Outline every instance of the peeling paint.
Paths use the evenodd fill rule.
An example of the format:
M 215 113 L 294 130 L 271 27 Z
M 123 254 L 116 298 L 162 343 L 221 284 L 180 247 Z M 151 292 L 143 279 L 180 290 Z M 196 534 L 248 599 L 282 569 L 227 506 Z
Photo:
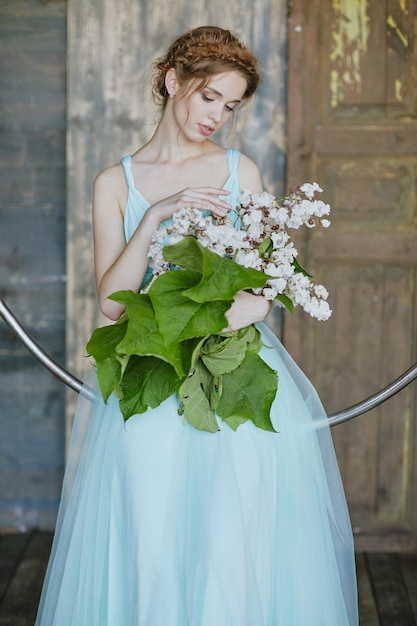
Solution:
M 334 63 L 334 68 L 331 72 L 331 106 L 335 107 L 343 98 L 343 84 L 348 85 L 360 92 L 361 88 L 361 81 L 360 62 L 362 57 L 367 51 L 370 28 L 369 19 L 367 13 L 367 0 L 333 0 L 333 10 L 335 15 L 330 54 L 330 60 Z
M 398 0 L 398 3 L 400 8 L 406 16 L 407 14 L 408 16 L 408 11 L 407 0 Z
M 330 73 L 330 92 L 331 96 L 330 103 L 332 108 L 336 107 L 338 103 L 338 99 L 337 95 L 338 91 L 338 74 L 336 70 L 332 70 Z
M 397 79 L 395 81 L 395 99 L 400 102 L 402 102 L 403 98 L 402 97 L 402 92 L 403 86 L 402 81 L 401 81 Z
M 395 32 L 398 37 L 401 41 L 405 48 L 408 48 L 408 37 L 402 32 L 392 16 L 393 15 L 389 15 L 387 18 L 387 25 L 391 27 Z

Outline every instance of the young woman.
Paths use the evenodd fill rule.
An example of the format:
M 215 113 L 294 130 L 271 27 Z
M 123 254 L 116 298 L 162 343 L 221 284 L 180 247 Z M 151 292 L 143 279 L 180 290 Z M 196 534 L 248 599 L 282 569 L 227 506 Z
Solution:
M 259 354 L 279 374 L 279 389 L 270 414 L 277 433 L 264 432 L 248 421 L 235 432 L 224 425 L 218 433 L 199 432 L 180 418 L 175 394 L 156 408 L 124 422 L 114 395 L 105 405 L 99 397 L 93 404 L 81 397 L 77 412 L 56 532 L 36 626 L 355 626 L 357 622 L 355 571 L 351 528 L 329 429 L 322 426 L 325 414 L 313 388 L 262 321 L 270 308 L 265 298 L 239 291 L 226 315 L 229 331 L 258 322 L 267 346 Z M 215 27 L 200 27 L 181 35 L 155 64 L 154 92 L 163 107 L 160 121 L 150 141 L 122 162 L 103 171 L 95 180 L 93 210 L 95 262 L 98 297 L 102 312 L 113 321 L 123 313 L 123 306 L 107 298 L 112 292 L 126 288 L 137 292 L 149 276 L 147 255 L 153 233 L 181 207 L 192 207 L 221 217 L 236 206 L 240 188 L 262 192 L 261 176 L 255 164 L 241 153 L 219 146 L 210 139 L 254 93 L 259 81 L 257 61 L 248 49 L 228 31 Z M 94 387 L 94 371 L 86 384 Z

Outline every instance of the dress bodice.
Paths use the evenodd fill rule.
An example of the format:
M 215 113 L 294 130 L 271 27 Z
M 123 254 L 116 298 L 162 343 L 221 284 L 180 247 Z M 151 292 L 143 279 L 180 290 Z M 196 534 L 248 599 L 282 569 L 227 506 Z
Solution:
M 124 219 L 124 229 L 126 241 L 130 239 L 137 228 L 150 204 L 136 186 L 133 176 L 131 166 L 132 158 L 129 154 L 128 156 L 123 157 L 121 161 L 128 187 L 128 196 L 125 208 Z M 233 149 L 227 149 L 226 153 L 229 171 L 229 175 L 227 180 L 223 187 L 225 190 L 229 191 L 229 195 L 222 197 L 234 207 L 238 205 L 238 199 L 240 191 L 239 184 L 238 168 L 240 156 L 240 151 Z M 146 284 L 152 273 L 152 269 L 148 267 L 142 284 Z M 169 219 L 162 223 L 161 226 L 165 226 L 173 220 Z
M 150 204 L 142 194 L 136 187 L 131 168 L 131 155 L 122 158 L 121 161 L 128 186 L 128 196 L 124 216 L 124 228 L 126 241 L 130 241 L 129 240 L 137 228 Z M 223 187 L 225 190 L 229 191 L 229 195 L 223 198 L 234 207 L 238 204 L 238 198 L 240 190 L 239 185 L 238 168 L 240 156 L 240 151 L 233 149 L 227 149 L 227 158 L 229 171 L 229 175 L 227 180 Z

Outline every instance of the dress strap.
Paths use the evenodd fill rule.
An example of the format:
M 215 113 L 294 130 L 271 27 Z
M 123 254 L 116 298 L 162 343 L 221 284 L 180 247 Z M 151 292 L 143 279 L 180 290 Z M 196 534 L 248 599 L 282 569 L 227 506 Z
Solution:
M 227 151 L 227 157 L 229 172 L 229 177 L 232 179 L 238 180 L 238 169 L 240 157 L 241 154 L 239 150 L 228 148 Z
M 223 198 L 232 205 L 232 211 L 231 218 L 233 225 L 237 228 L 239 228 L 240 219 L 236 210 L 239 203 L 240 188 L 238 167 L 241 153 L 235 149 L 227 149 L 227 156 L 229 171 L 229 178 L 225 185 L 225 189 L 229 190 L 229 194 Z
M 128 185 L 129 190 L 133 190 L 135 189 L 135 185 L 132 172 L 131 169 L 131 157 L 132 156 L 128 155 L 126 156 L 122 157 L 121 162 L 126 180 Z

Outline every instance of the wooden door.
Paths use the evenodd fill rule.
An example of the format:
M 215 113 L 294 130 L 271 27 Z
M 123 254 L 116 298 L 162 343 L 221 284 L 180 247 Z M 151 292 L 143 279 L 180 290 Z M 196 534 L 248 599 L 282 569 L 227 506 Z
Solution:
M 315 384 L 329 413 L 347 407 L 376 392 L 407 369 L 416 360 L 417 168 L 417 6 L 415 0 L 379 0 L 373 3 L 360 0 L 293 0 L 289 24 L 289 107 L 288 184 L 316 179 L 324 189 L 323 198 L 332 205 L 332 226 L 327 232 L 313 230 L 299 243 L 306 266 L 329 288 L 333 315 L 329 322 L 314 322 L 299 314 L 285 324 L 285 344 Z M 358 549 L 408 549 L 416 546 L 416 425 L 415 386 L 411 386 L 372 412 L 332 430 L 350 509 Z

